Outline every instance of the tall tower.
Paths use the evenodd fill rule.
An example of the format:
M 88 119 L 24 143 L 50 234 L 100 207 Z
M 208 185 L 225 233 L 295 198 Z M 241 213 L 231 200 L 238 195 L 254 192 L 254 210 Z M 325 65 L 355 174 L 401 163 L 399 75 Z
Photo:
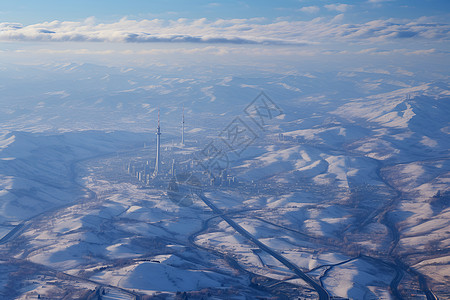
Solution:
M 160 112 L 158 109 L 158 123 L 156 135 L 157 135 L 157 142 L 156 153 L 156 157 L 155 168 L 153 174 L 152 173 L 152 178 L 155 178 L 158 174 L 159 169 L 160 165 L 160 134 L 161 136 L 160 127 Z
M 185 126 L 184 111 L 184 106 L 183 104 L 182 120 L 182 139 L 181 144 L 183 147 L 184 143 L 184 132 Z
M 172 162 L 171 175 L 174 176 L 175 176 L 175 160 L 174 158 Z

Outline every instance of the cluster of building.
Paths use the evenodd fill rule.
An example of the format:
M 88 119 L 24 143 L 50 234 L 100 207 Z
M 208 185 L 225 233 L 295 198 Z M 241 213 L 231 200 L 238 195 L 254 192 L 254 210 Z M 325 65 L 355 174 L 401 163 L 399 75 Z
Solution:
M 208 182 L 210 186 L 236 186 L 238 183 L 237 177 L 228 175 L 227 169 L 223 169 L 219 176 L 214 177 L 209 173 L 206 172 L 208 176 Z
M 180 173 L 187 173 L 195 175 L 197 178 L 202 179 L 202 184 L 213 186 L 236 186 L 238 183 L 237 177 L 229 175 L 226 169 L 222 170 L 219 175 L 213 176 L 208 172 L 199 167 L 195 164 L 194 160 L 190 158 L 186 160 L 183 156 L 179 161 L 184 161 L 177 164 L 174 157 L 171 158 L 171 163 L 163 163 L 161 159 L 161 139 L 160 114 L 158 110 L 158 120 L 156 132 L 156 152 L 154 166 L 150 160 L 130 162 L 125 166 L 126 173 L 137 179 L 142 185 L 147 186 L 158 179 L 168 179 L 176 176 L 178 171 Z M 181 141 L 180 146 L 184 148 L 185 142 L 185 128 L 184 107 L 183 109 L 181 128 Z

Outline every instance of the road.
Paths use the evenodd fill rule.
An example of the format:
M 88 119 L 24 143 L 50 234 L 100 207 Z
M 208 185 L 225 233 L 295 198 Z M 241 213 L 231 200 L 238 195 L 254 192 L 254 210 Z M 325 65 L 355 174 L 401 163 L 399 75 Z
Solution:
M 314 289 L 318 294 L 320 300 L 330 299 L 330 296 L 326 290 L 319 284 L 299 269 L 298 267 L 283 256 L 261 242 L 247 231 L 235 222 L 229 217 L 220 209 L 216 206 L 205 196 L 203 192 L 199 191 L 197 194 L 201 200 L 226 222 L 234 229 L 243 236 L 252 242 L 261 249 L 276 259 L 284 265 L 302 279 Z
M 3 237 L 0 240 L 0 245 L 4 244 L 11 240 L 15 237 L 19 235 L 22 231 L 23 228 L 25 227 L 26 221 L 24 221 L 17 225 L 9 232 Z

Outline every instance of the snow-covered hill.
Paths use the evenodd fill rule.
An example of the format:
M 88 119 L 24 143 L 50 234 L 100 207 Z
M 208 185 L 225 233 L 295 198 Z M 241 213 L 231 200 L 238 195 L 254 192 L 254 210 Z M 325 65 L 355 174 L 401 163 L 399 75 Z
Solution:
M 109 294 L 132 297 L 136 291 L 148 295 L 165 294 L 175 296 L 176 291 L 242 297 L 257 294 L 263 297 L 281 294 L 303 296 L 313 293 L 305 282 L 293 277 L 291 270 L 241 236 L 197 198 L 191 207 L 179 207 L 166 197 L 164 184 L 143 190 L 132 177 L 125 177 L 122 167 L 133 160 L 152 160 L 153 146 L 157 112 L 161 110 L 163 163 L 176 152 L 187 162 L 211 142 L 223 145 L 230 156 L 229 176 L 237 179 L 237 186 L 206 187 L 207 197 L 257 239 L 286 257 L 326 288 L 333 296 L 356 297 L 367 294 L 380 298 L 391 298 L 392 287 L 401 272 L 405 274 L 395 286 L 405 295 L 412 291 L 424 295 L 418 288 L 416 270 L 425 276 L 433 290 L 446 297 L 445 283 L 448 278 L 449 187 L 450 111 L 450 93 L 448 83 L 429 81 L 406 71 L 369 69 L 322 72 L 280 72 L 218 66 L 216 72 L 200 67 L 191 69 L 156 66 L 145 69 L 124 69 L 85 64 L 32 66 L 5 66 L 1 74 L 0 149 L 0 216 L 1 252 L 15 259 L 7 267 L 18 268 L 31 261 L 38 270 L 32 276 L 37 286 L 18 280 L 30 290 L 11 289 L 24 296 L 50 292 L 42 287 L 46 279 L 38 276 L 42 270 L 64 272 L 65 284 L 74 287 L 76 282 L 110 288 Z M 246 114 L 245 109 L 262 90 L 284 112 L 261 128 Z M 238 116 L 255 135 L 255 139 L 238 154 L 223 144 L 224 135 L 218 135 Z M 181 113 L 184 104 L 187 146 L 175 151 L 180 135 Z M 0 280 L 10 285 L 18 279 L 13 274 Z

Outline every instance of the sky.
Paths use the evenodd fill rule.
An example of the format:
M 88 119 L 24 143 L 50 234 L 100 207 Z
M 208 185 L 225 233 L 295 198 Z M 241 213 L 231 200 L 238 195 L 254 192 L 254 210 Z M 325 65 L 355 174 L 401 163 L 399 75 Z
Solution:
M 264 0 L 242 1 L 213 1 L 195 0 L 191 1 L 181 0 L 158 1 L 150 0 L 132 0 L 128 1 L 106 0 L 98 0 L 94 1 L 84 0 L 75 1 L 71 0 L 62 1 L 46 0 L 36 1 L 32 0 L 10 1 L 1 0 L 0 17 L 5 22 L 17 22 L 27 25 L 48 21 L 58 20 L 63 21 L 80 21 L 93 16 L 101 22 L 111 22 L 126 16 L 133 19 L 149 19 L 156 18 L 169 19 L 186 18 L 195 19 L 207 17 L 211 19 L 258 18 L 262 17 L 272 20 L 279 18 L 289 18 L 295 20 L 300 20 L 312 18 L 319 16 L 328 16 L 338 13 L 346 13 L 349 19 L 356 21 L 361 21 L 379 18 L 417 18 L 423 16 L 440 16 L 444 21 L 450 14 L 450 2 L 446 0 L 383 0 L 349 1 L 293 0 L 271 1 Z
M 34 63 L 60 61 L 90 61 L 106 64 L 187 63 L 208 62 L 262 64 L 282 62 L 287 65 L 298 62 L 313 61 L 332 63 L 347 61 L 382 61 L 386 63 L 402 60 L 411 63 L 418 60 L 437 65 L 448 64 L 450 29 L 450 0 L 403 0 L 327 1 L 318 0 L 248 1 L 183 1 L 179 0 L 165 1 L 137 0 L 128 1 L 98 0 L 59 1 L 41 0 L 1 1 L 0 12 L 0 62 Z

